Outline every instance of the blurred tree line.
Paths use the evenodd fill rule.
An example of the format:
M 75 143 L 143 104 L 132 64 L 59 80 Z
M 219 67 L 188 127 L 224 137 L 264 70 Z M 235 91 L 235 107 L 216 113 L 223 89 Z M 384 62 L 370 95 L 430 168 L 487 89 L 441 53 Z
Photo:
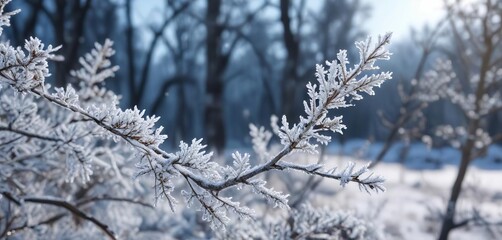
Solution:
M 175 145 L 182 139 L 204 137 L 209 144 L 218 150 L 228 147 L 237 147 L 248 141 L 248 123 L 269 126 L 270 114 L 296 116 L 303 110 L 301 103 L 305 97 L 305 83 L 313 80 L 315 64 L 334 59 L 339 49 L 353 49 L 353 41 L 363 39 L 367 33 L 362 26 L 371 14 L 371 7 L 359 0 L 325 0 L 312 2 L 304 0 L 165 0 L 151 1 L 129 0 L 17 0 L 8 6 L 13 9 L 22 8 L 24 13 L 13 19 L 11 28 L 6 29 L 8 37 L 17 45 L 30 36 L 37 36 L 45 42 L 63 46 L 61 53 L 66 61 L 53 63 L 53 84 L 58 87 L 74 81 L 68 73 L 77 66 L 79 56 L 91 49 L 94 42 L 103 42 L 106 37 L 114 40 L 117 52 L 114 62 L 122 67 L 114 80 L 107 83 L 109 88 L 122 95 L 123 107 L 139 106 L 150 114 L 160 115 L 171 143 Z M 340 111 L 349 127 L 343 136 L 335 136 L 341 141 L 352 138 L 370 138 L 376 140 L 385 140 L 390 130 L 383 127 L 377 109 L 389 116 L 398 115 L 401 103 L 396 90 L 399 82 L 408 82 L 433 63 L 434 53 L 427 52 L 425 60 L 419 42 L 415 41 L 427 29 L 394 46 L 395 56 L 386 68 L 394 72 L 394 80 L 380 89 L 379 97 L 358 103 L 358 107 Z M 427 126 L 426 131 L 436 123 L 457 121 L 455 110 L 440 102 L 426 110 Z M 148 4 L 161 5 L 146 16 L 137 13 Z M 499 115 L 493 115 L 492 131 L 501 129 Z M 456 53 L 445 48 L 431 48 L 429 51 Z

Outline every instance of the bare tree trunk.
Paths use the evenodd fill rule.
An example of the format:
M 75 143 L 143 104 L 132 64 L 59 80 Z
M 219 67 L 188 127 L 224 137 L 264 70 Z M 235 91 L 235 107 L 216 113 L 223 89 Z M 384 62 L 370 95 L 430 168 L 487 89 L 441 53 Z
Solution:
M 64 0 L 56 0 L 56 7 L 53 19 L 54 29 L 55 33 L 56 45 L 65 45 L 65 21 L 64 17 L 65 13 L 66 1 Z M 64 85 L 66 76 L 65 77 L 65 72 L 64 68 L 65 63 L 61 62 L 55 62 L 55 85 L 59 87 Z M 66 55 L 65 53 L 66 49 L 64 48 L 61 54 Z
M 464 179 L 471 159 L 472 151 L 473 146 L 474 148 L 474 141 L 469 139 L 462 151 L 461 162 L 458 171 L 456 179 L 452 188 L 449 200 L 448 200 L 446 213 L 443 219 L 442 226 L 438 240 L 447 240 L 449 235 L 450 231 L 455 228 L 454 218 L 456 210 L 457 202 L 460 195 L 461 191 L 462 184 Z
M 131 9 L 132 0 L 127 0 L 126 3 L 126 43 L 128 62 L 128 70 L 129 92 L 129 105 L 134 105 L 135 87 L 136 83 L 135 82 L 135 74 L 136 76 L 135 69 L 136 68 L 135 61 L 135 53 L 133 40 L 134 36 L 134 30 L 132 20 L 132 7 Z
M 283 39 L 287 52 L 287 57 L 283 71 L 282 86 L 283 84 L 282 101 L 281 100 L 282 107 L 282 111 L 290 120 L 294 115 L 294 109 L 296 96 L 295 95 L 295 87 L 298 80 L 298 76 L 297 72 L 299 52 L 299 41 L 294 35 L 291 28 L 291 19 L 289 13 L 291 1 L 287 0 L 280 0 L 280 10 L 281 14 L 280 18 L 283 28 Z
M 177 133 L 178 137 L 176 141 L 177 143 L 182 140 L 185 139 L 186 135 L 186 131 L 188 128 L 190 124 L 189 123 L 189 119 L 187 119 L 187 107 L 185 93 L 186 84 L 184 80 L 182 78 L 182 81 L 178 87 L 178 110 L 176 118 L 176 125 L 180 127 L 178 128 L 177 129 Z
M 439 240 L 447 240 L 450 231 L 456 227 L 454 220 L 454 216 L 456 211 L 457 201 L 461 192 L 461 187 L 467 171 L 469 164 L 473 157 L 473 150 L 476 139 L 474 139 L 476 132 L 481 124 L 480 120 L 477 116 L 476 118 L 470 118 L 468 132 L 468 139 L 462 149 L 462 156 L 461 161 L 455 182 L 452 188 L 450 197 L 448 203 L 439 238 Z M 493 45 L 492 40 L 489 35 L 484 35 L 484 44 L 486 48 L 482 55 L 480 72 L 479 77 L 479 82 L 476 87 L 475 96 L 475 113 L 479 114 L 480 112 L 482 99 L 486 92 L 486 80 L 487 74 L 490 68 L 493 51 Z
M 84 33 L 84 25 L 87 14 L 91 6 L 92 0 L 86 0 L 82 6 L 80 2 L 74 2 L 73 8 L 71 10 L 71 17 L 74 18 L 73 21 L 72 29 L 67 29 L 67 24 L 68 20 L 66 17 L 66 8 L 69 6 L 67 1 L 63 0 L 56 0 L 56 10 L 53 24 L 55 31 L 57 44 L 65 46 L 63 54 L 65 58 L 64 62 L 56 62 L 55 86 L 63 86 L 68 83 L 67 78 L 70 71 L 77 62 L 78 57 L 78 51 L 80 44 L 80 39 Z M 67 33 L 71 30 L 70 34 Z
M 222 80 L 222 75 L 223 71 L 220 60 L 221 56 L 221 35 L 223 28 L 218 22 L 218 18 L 220 14 L 221 0 L 207 0 L 206 27 L 207 31 L 206 46 L 206 89 L 205 112 L 205 127 L 206 137 L 208 141 L 218 152 L 222 151 L 225 145 L 225 130 L 223 120 L 223 107 L 222 98 L 224 87 Z
M 65 74 L 67 75 L 73 69 L 79 58 L 78 50 L 79 50 L 81 43 L 81 39 L 84 34 L 85 21 L 92 3 L 92 0 L 88 0 L 81 4 L 79 0 L 73 7 L 72 11 L 76 19 L 73 21 L 72 32 L 68 47 L 69 51 L 65 59 L 66 66 L 65 69 Z
M 35 0 L 37 1 L 33 1 L 32 8 L 33 9 L 30 16 L 26 22 L 25 28 L 22 33 L 22 36 L 15 39 L 26 39 L 30 36 L 35 36 L 34 32 L 38 19 L 39 14 L 43 6 L 41 5 L 43 4 L 42 0 Z

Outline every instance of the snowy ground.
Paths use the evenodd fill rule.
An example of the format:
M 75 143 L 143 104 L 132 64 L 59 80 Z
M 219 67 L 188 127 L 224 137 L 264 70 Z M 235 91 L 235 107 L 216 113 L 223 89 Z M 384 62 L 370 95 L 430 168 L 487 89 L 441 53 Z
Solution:
M 432 214 L 438 210 L 444 211 L 444 206 L 457 171 L 456 166 L 448 165 L 439 169 L 426 169 L 420 170 L 408 168 L 396 163 L 383 163 L 374 170 L 379 174 L 385 176 L 387 180 L 386 184 L 387 192 L 376 195 L 370 195 L 360 192 L 356 185 L 349 185 L 335 195 L 315 196 L 310 198 L 319 205 L 329 205 L 342 209 L 351 209 L 364 215 L 372 221 L 383 224 L 384 228 L 390 239 L 436 239 L 440 226 L 440 222 L 429 218 Z M 485 168 L 472 167 L 468 172 L 468 176 L 464 184 L 465 189 L 460 204 L 461 214 L 467 214 L 472 213 L 472 207 L 476 206 L 482 214 L 488 214 L 494 219 L 502 220 L 502 172 L 498 170 L 489 170 Z M 464 227 L 453 231 L 450 239 L 495 239 L 486 228 L 474 227 Z M 321 192 L 328 189 L 339 188 L 334 181 L 324 180 L 319 190 Z M 346 161 L 353 160 L 345 157 L 329 157 L 331 162 L 339 165 Z M 501 232 L 500 225 L 495 231 Z
M 309 201 L 316 207 L 330 207 L 334 209 L 350 210 L 362 215 L 372 222 L 380 224 L 389 239 L 407 239 L 416 240 L 436 239 L 441 225 L 438 215 L 445 211 L 445 205 L 457 173 L 457 167 L 460 156 L 457 150 L 451 148 L 429 149 L 423 144 L 413 144 L 405 160 L 399 159 L 399 155 L 402 145 L 396 144 L 391 148 L 382 162 L 373 170 L 386 178 L 386 192 L 372 195 L 360 191 L 356 184 L 348 184 L 344 190 L 340 187 L 338 182 L 331 180 L 323 180 L 321 185 L 317 188 L 315 193 L 309 196 Z M 458 205 L 458 216 L 462 218 L 472 215 L 474 208 L 490 221 L 502 222 L 502 146 L 495 146 L 490 148 L 485 156 L 472 162 L 463 185 L 464 190 Z M 366 141 L 352 140 L 343 145 L 330 144 L 326 152 L 326 158 L 324 162 L 327 168 L 337 166 L 343 167 L 350 160 L 360 166 L 375 158 L 381 147 L 380 143 L 370 144 Z M 456 229 L 450 233 L 450 239 L 460 240 L 485 239 L 502 239 L 502 224 L 487 229 L 486 227 L 468 226 Z M 293 183 L 284 179 L 271 179 L 270 183 L 279 189 L 287 191 L 282 184 L 292 184 L 301 187 L 304 178 L 299 178 Z M 313 163 L 317 161 L 317 156 L 299 154 L 289 160 L 296 162 Z M 358 159 L 369 159 L 364 161 Z
M 357 185 L 352 183 L 342 188 L 337 181 L 325 179 L 306 200 L 318 208 L 326 207 L 336 210 L 352 211 L 382 228 L 386 235 L 385 239 L 427 240 L 437 238 L 441 222 L 437 214 L 445 211 L 445 203 L 456 175 L 459 156 L 456 150 L 449 148 L 430 150 L 420 143 L 412 146 L 403 166 L 398 158 L 400 146 L 393 147 L 386 157 L 374 170 L 376 174 L 385 176 L 387 192 L 369 195 L 360 191 Z M 487 156 L 473 162 L 463 185 L 464 189 L 459 204 L 459 217 L 469 216 L 474 208 L 490 220 L 502 222 L 502 162 L 502 147 L 498 146 L 489 149 Z M 337 166 L 343 167 L 349 160 L 360 166 L 368 162 L 359 159 L 373 159 L 381 146 L 377 144 L 369 145 L 364 141 L 351 141 L 344 145 L 332 145 L 327 149 L 324 161 L 326 168 Z M 294 194 L 290 189 L 302 189 L 308 177 L 293 171 L 281 172 L 275 171 L 270 173 L 269 184 L 278 190 Z M 490 230 L 484 227 L 468 226 L 453 230 L 449 238 L 457 240 L 502 239 L 502 224 Z M 259 214 L 274 218 L 287 216 L 284 209 L 274 209 L 260 201 L 250 201 L 258 205 L 252 206 Z M 181 234 L 190 233 L 194 236 L 194 226 L 200 217 L 195 215 L 182 224 L 178 222 Z M 318 156 L 303 154 L 294 154 L 287 160 L 299 163 L 313 163 L 318 160 Z M 142 235 L 142 239 L 177 239 L 165 233 L 153 232 L 149 235 Z M 170 229 L 169 233 L 176 232 L 168 220 L 166 225 L 161 225 L 160 229 Z M 178 213 L 185 209 L 188 217 L 194 210 L 186 210 L 184 205 L 180 203 Z M 252 152 L 248 149 L 233 149 L 243 152 Z M 165 218 L 171 219 L 172 215 L 166 213 Z M 290 202 L 294 199 L 291 195 Z

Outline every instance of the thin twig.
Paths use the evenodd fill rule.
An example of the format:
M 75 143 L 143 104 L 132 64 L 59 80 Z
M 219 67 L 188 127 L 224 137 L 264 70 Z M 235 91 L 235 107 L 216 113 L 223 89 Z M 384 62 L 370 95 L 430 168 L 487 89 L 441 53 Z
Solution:
M 109 226 L 100 221 L 93 217 L 85 213 L 80 210 L 75 206 L 66 201 L 57 199 L 49 199 L 45 198 L 29 197 L 21 199 L 16 199 L 11 193 L 7 192 L 2 192 L 2 194 L 5 198 L 19 206 L 23 203 L 35 203 L 51 205 L 64 208 L 69 211 L 74 215 L 91 222 L 103 231 L 107 235 L 112 239 L 116 240 L 117 238 L 115 234 L 109 227 Z

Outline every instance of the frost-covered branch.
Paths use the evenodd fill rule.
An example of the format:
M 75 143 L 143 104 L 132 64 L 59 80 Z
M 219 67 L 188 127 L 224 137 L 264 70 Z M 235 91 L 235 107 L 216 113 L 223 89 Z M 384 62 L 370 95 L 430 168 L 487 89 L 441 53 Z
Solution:
M 143 202 L 138 200 L 128 198 L 114 197 L 108 196 L 104 195 L 106 196 L 99 196 L 93 197 L 76 202 L 76 206 L 81 206 L 87 204 L 103 201 L 123 202 L 125 203 L 136 204 L 145 207 L 154 209 L 154 206 L 148 203 Z
M 381 191 L 385 191 L 385 187 L 383 186 L 384 178 L 380 176 L 373 176 L 373 173 L 363 177 L 362 175 L 370 171 L 367 166 L 362 167 L 357 170 L 354 169 L 355 165 L 353 162 L 349 162 L 344 169 L 338 170 L 336 167 L 332 169 L 328 170 L 323 170 L 321 165 L 317 164 L 307 165 L 301 165 L 282 161 L 277 164 L 277 169 L 283 170 L 286 169 L 291 169 L 326 178 L 334 179 L 340 181 L 340 185 L 343 186 L 350 182 L 354 182 L 359 184 L 360 189 L 363 189 L 370 194 L 370 190 L 377 192 Z
M 0 126 L 0 131 L 6 131 L 18 134 L 25 136 L 29 138 L 36 138 L 47 141 L 60 142 L 64 141 L 61 139 L 45 136 L 39 134 L 26 131 L 19 129 L 12 128 L 11 126 Z
M 356 44 L 360 52 L 361 61 L 352 68 L 347 69 L 348 59 L 345 51 L 341 51 L 338 55 L 338 61 L 328 62 L 329 71 L 325 71 L 323 66 L 318 65 L 316 74 L 319 85 L 319 89 L 316 84 L 309 83 L 307 86 L 310 98 L 309 103 L 304 102 L 306 116 L 300 117 L 300 122 L 294 125 L 290 128 L 286 117 L 282 117 L 282 127 L 277 126 L 276 119 L 272 118 L 272 127 L 284 146 L 283 150 L 277 154 L 267 162 L 244 171 L 239 177 L 234 177 L 219 183 L 209 183 L 205 182 L 201 179 L 192 179 L 202 186 L 215 190 L 219 190 L 242 182 L 262 172 L 267 171 L 276 167 L 276 163 L 290 153 L 295 150 L 310 152 L 315 152 L 317 145 L 312 143 L 310 139 L 315 139 L 318 143 L 326 144 L 330 141 L 330 137 L 322 134 L 326 131 L 338 132 L 341 133 L 345 127 L 342 123 L 342 117 L 328 118 L 328 110 L 352 106 L 347 102 L 350 98 L 353 100 L 359 100 L 363 97 L 358 93 L 362 91 L 372 95 L 374 93 L 372 89 L 391 77 L 391 73 L 387 72 L 365 76 L 359 79 L 355 78 L 364 70 L 374 70 L 379 68 L 373 65 L 376 60 L 381 59 L 387 60 L 391 54 L 384 47 L 389 43 L 391 35 L 387 34 L 378 40 L 375 46 L 371 46 L 371 38 Z
M 29 197 L 18 199 L 13 196 L 7 192 L 2 192 L 2 194 L 5 198 L 19 206 L 25 203 L 35 203 L 42 204 L 51 205 L 59 207 L 64 208 L 69 211 L 76 216 L 83 219 L 91 222 L 98 227 L 104 232 L 112 239 L 117 239 L 114 232 L 109 228 L 109 226 L 103 223 L 97 219 L 83 212 L 73 205 L 66 201 L 58 199 L 41 198 L 35 197 Z
M 3 32 L 3 26 L 10 26 L 10 17 L 20 12 L 20 10 L 17 10 L 9 12 L 4 12 L 5 8 L 5 6 L 12 0 L 1 0 L 0 5 L 0 36 Z
M 81 84 L 77 87 L 56 88 L 53 92 L 44 80 L 50 76 L 48 62 L 59 48 L 45 47 L 37 37 L 27 40 L 23 50 L 0 42 L 0 82 L 9 86 L 23 96 L 29 95 L 24 100 L 31 108 L 26 109 L 24 104 L 14 104 L 4 111 L 10 116 L 8 125 L 16 136 L 9 136 L 14 143 L 19 136 L 38 139 L 34 147 L 27 139 L 23 143 L 38 150 L 32 152 L 20 147 L 21 152 L 30 156 L 34 153 L 41 153 L 38 157 L 48 153 L 48 149 L 61 149 L 49 154 L 65 154 L 67 161 L 69 181 L 80 176 L 86 183 L 92 180 L 93 164 L 99 164 L 107 168 L 114 168 L 114 173 L 120 176 L 120 171 L 116 165 L 115 154 L 107 162 L 103 160 L 103 150 L 98 147 L 101 143 L 92 139 L 104 141 L 110 138 L 117 141 L 117 146 L 127 146 L 120 143 L 126 143 L 134 149 L 134 156 L 138 160 L 136 176 L 152 176 L 154 180 L 155 199 L 166 198 L 172 210 L 177 201 L 172 193 L 182 180 L 183 184 L 181 193 L 189 205 L 198 204 L 203 213 L 203 219 L 210 222 L 213 227 L 224 226 L 228 219 L 227 212 L 233 212 L 241 218 L 252 217 L 253 211 L 234 200 L 223 190 L 245 188 L 263 197 L 276 206 L 287 207 L 288 195 L 275 190 L 257 176 L 272 170 L 294 169 L 304 173 L 337 180 L 344 186 L 349 182 L 356 182 L 363 190 L 376 192 L 384 191 L 383 178 L 372 174 L 365 175 L 368 171 L 367 166 L 354 171 L 354 164 L 349 164 L 339 171 L 322 171 L 322 165 L 302 165 L 286 162 L 285 157 L 296 151 L 316 153 L 317 143 L 328 144 L 332 138 L 325 133 L 334 132 L 341 133 L 346 127 L 342 121 L 342 116 L 331 117 L 331 111 L 351 106 L 353 101 L 362 99 L 362 93 L 374 95 L 374 89 L 392 77 L 390 71 L 363 76 L 364 72 L 379 70 L 375 64 L 377 60 L 388 60 L 391 55 L 386 48 L 390 41 L 391 34 L 387 34 L 374 41 L 370 38 L 356 43 L 359 53 L 359 62 L 350 66 L 346 49 L 339 52 L 336 60 L 326 63 L 327 71 L 323 65 L 316 65 L 317 84 L 307 83 L 309 100 L 304 102 L 305 115 L 299 117 L 299 122 L 291 125 L 284 115 L 279 126 L 276 118 L 272 118 L 272 128 L 284 147 L 275 155 L 265 150 L 272 134 L 261 128 L 251 127 L 254 148 L 258 153 L 258 164 L 252 165 L 251 154 L 232 153 L 233 162 L 232 166 L 223 166 L 214 161 L 211 152 L 206 152 L 202 139 L 194 139 L 189 143 L 181 142 L 178 151 L 169 154 L 160 147 L 168 136 L 162 133 L 163 127 L 156 127 L 159 117 L 147 115 L 137 108 L 122 110 L 118 105 L 118 97 L 100 86 L 105 79 L 113 76 L 119 67 L 112 66 L 109 59 L 114 53 L 111 41 L 106 40 L 103 45 L 99 44 L 79 62 L 83 68 L 70 72 Z M 58 120 L 56 125 L 37 114 L 38 106 L 50 107 Z M 33 134 L 35 123 L 44 130 Z M 6 23 L 10 15 L 3 15 L 3 19 Z M 34 99 L 45 100 L 39 104 Z M 51 159 L 58 159 L 52 155 L 47 155 Z M 51 145 L 45 142 L 56 142 Z

